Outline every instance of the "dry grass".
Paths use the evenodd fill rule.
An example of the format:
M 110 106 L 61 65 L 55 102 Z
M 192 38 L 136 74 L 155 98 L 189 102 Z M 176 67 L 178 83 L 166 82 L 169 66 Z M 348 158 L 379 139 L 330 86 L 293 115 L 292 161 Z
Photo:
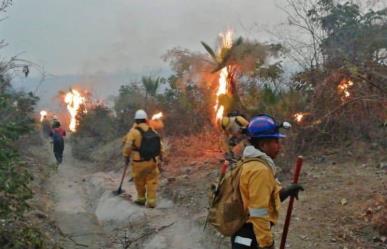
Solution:
M 174 137 L 167 139 L 168 147 L 167 155 L 166 159 L 167 167 L 168 171 L 173 172 L 177 171 L 183 166 L 188 165 L 190 166 L 202 164 L 202 163 L 212 161 L 210 162 L 221 160 L 222 158 L 222 152 L 220 148 L 221 142 L 221 137 L 219 133 L 211 131 L 206 131 L 194 135 L 190 135 L 182 137 Z

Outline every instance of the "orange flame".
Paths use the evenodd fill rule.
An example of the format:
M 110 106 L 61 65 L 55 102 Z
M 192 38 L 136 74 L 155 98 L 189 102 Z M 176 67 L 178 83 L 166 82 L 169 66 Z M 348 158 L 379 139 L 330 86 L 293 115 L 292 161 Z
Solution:
M 301 123 L 306 115 L 310 114 L 308 113 L 304 113 L 301 112 L 297 113 L 293 115 L 294 119 L 297 123 Z
M 85 103 L 85 98 L 81 96 L 81 95 L 77 90 L 71 89 L 70 88 L 70 92 L 67 93 L 64 100 L 67 105 L 67 108 L 69 112 L 71 117 L 69 127 L 70 130 L 74 132 L 76 131 L 76 127 L 77 123 L 76 116 L 81 105 Z
M 225 107 L 219 103 L 219 99 L 221 95 L 224 95 L 228 93 L 229 83 L 230 83 L 228 79 L 229 73 L 227 66 L 226 66 L 221 69 L 219 77 L 219 84 L 218 88 L 216 92 L 216 100 L 214 108 L 215 108 L 216 116 L 216 121 L 219 121 L 223 117 L 225 109 Z M 224 50 L 226 49 L 230 49 L 232 46 L 232 32 L 233 31 L 229 30 L 224 33 L 218 34 L 221 38 L 220 45 L 218 52 L 218 56 L 221 57 Z
M 163 117 L 163 113 L 161 112 L 158 113 L 153 115 L 151 119 L 153 120 L 157 120 L 162 118 Z
M 40 123 L 41 121 L 42 123 L 44 116 L 47 116 L 47 111 L 43 110 L 40 112 L 40 117 L 41 115 L 40 119 Z
M 351 95 L 350 91 L 349 93 L 349 88 L 350 88 L 354 85 L 353 81 L 349 80 L 343 79 L 339 84 L 337 87 L 340 94 L 342 94 L 342 98 L 341 96 L 342 101 L 344 101 L 350 97 Z

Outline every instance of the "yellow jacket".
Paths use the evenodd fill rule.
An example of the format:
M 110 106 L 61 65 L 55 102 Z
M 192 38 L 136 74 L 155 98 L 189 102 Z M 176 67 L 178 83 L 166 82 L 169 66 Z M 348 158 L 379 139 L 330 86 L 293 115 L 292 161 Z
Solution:
M 133 161 L 137 161 L 141 160 L 140 153 L 135 149 L 139 149 L 141 145 L 141 139 L 142 139 L 140 131 L 136 129 L 136 127 L 140 127 L 143 131 L 147 131 L 150 128 L 148 124 L 144 123 L 139 123 L 141 124 L 136 124 L 132 127 L 124 138 L 123 140 L 124 142 L 123 150 L 122 152 L 124 157 L 130 157 Z
M 221 119 L 221 125 L 222 129 L 226 132 L 227 135 L 236 135 L 240 133 L 241 129 L 241 128 L 245 128 L 249 125 L 249 121 L 247 121 L 244 117 L 240 116 L 236 116 L 228 117 L 226 116 Z
M 278 181 L 275 178 L 272 168 L 259 161 L 249 161 L 244 164 L 242 170 L 240 178 L 240 189 L 245 210 L 249 212 L 250 216 L 248 223 L 252 223 L 258 244 L 262 247 L 273 245 L 273 236 L 271 230 L 271 225 L 276 223 L 278 218 L 278 213 L 280 206 L 279 192 L 281 188 Z

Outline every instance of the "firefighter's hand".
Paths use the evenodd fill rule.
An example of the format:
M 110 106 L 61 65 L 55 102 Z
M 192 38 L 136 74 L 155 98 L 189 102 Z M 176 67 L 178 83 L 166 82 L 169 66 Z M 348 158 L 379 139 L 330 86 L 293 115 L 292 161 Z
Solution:
M 298 201 L 298 195 L 299 191 L 304 191 L 304 189 L 302 185 L 298 184 L 290 184 L 290 185 L 286 187 L 281 189 L 280 193 L 280 197 L 281 201 L 287 200 L 285 199 L 290 196 L 295 197 Z
M 130 157 L 124 157 L 125 166 L 126 165 L 128 165 L 130 161 Z

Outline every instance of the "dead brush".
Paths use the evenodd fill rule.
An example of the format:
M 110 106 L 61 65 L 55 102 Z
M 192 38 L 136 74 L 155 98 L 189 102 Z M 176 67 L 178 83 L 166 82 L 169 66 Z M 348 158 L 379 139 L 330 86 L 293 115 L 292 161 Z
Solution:
M 387 98 L 384 93 L 379 91 L 360 79 L 352 76 L 348 73 L 339 70 L 331 74 L 315 87 L 310 97 L 310 102 L 303 111 L 310 113 L 304 123 L 299 129 L 300 134 L 296 143 L 300 146 L 299 150 L 306 146 L 310 148 L 314 146 L 324 146 L 333 145 L 338 142 L 362 140 L 371 141 L 379 132 L 382 123 L 387 115 L 386 106 L 387 102 Z
M 186 136 L 172 137 L 168 139 L 169 150 L 168 167 L 169 171 L 175 171 L 182 167 L 186 165 L 190 165 L 203 163 L 207 161 L 211 161 L 216 160 L 222 158 L 221 151 L 221 137 L 218 132 L 214 132 L 211 127 L 211 129 L 206 131 L 195 134 L 188 135 Z

